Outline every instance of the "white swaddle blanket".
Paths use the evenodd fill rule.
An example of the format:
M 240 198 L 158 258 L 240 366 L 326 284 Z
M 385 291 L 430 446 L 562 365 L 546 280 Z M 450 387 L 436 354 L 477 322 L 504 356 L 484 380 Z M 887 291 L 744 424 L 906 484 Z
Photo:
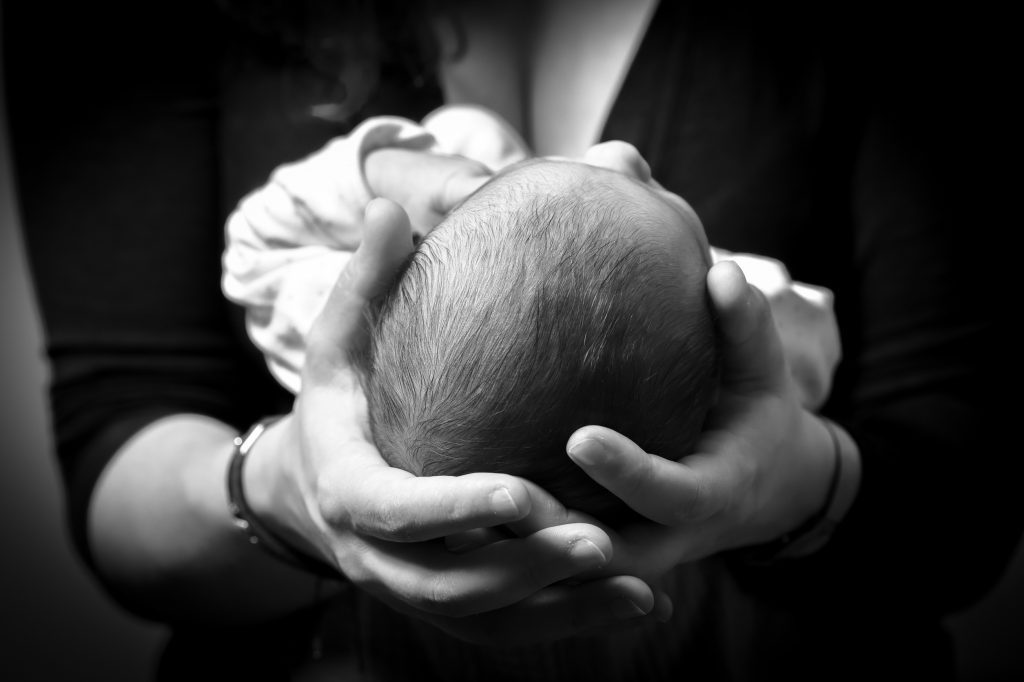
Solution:
M 401 148 L 464 156 L 484 164 L 494 171 L 529 157 L 531 153 L 516 131 L 493 112 L 479 107 L 452 105 L 439 108 L 418 123 L 401 117 L 376 117 L 367 119 L 346 136 L 336 138 L 308 157 L 276 168 L 268 183 L 242 199 L 227 221 L 226 247 L 222 259 L 222 290 L 228 299 L 245 307 L 247 335 L 264 354 L 270 373 L 290 392 L 298 393 L 305 352 L 305 337 L 324 304 L 329 292 L 362 238 L 364 208 L 375 197 L 364 178 L 363 163 L 369 153 L 380 148 Z
M 246 196 L 228 219 L 222 281 L 223 294 L 246 309 L 246 332 L 263 353 L 270 372 L 286 389 L 298 394 L 305 353 L 305 338 L 341 272 L 362 239 L 364 209 L 374 196 L 366 181 L 362 164 L 369 153 L 380 148 L 401 148 L 464 156 L 497 171 L 532 155 L 518 133 L 497 114 L 476 106 L 450 105 L 439 108 L 419 123 L 399 117 L 373 117 L 304 159 L 277 167 L 267 184 Z M 806 406 L 816 409 L 829 395 L 833 373 L 841 355 L 838 330 L 834 325 L 832 293 L 826 289 L 792 280 L 784 265 L 772 258 L 711 248 L 712 260 L 732 260 L 740 266 L 749 283 L 761 289 L 769 298 L 798 389 Z M 811 307 L 827 311 L 828 333 L 805 334 L 802 321 Z

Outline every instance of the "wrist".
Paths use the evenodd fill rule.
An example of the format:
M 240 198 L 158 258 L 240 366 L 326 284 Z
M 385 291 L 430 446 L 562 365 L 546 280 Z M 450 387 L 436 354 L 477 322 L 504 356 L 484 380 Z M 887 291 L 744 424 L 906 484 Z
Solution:
M 842 475 L 841 460 L 834 435 L 829 424 L 817 414 L 802 409 L 803 420 L 802 433 L 804 434 L 801 441 L 806 463 L 803 467 L 805 473 L 801 487 L 803 503 L 801 513 L 786 534 L 792 534 L 809 523 L 816 517 L 820 517 L 831 504 L 838 482 Z
M 749 562 L 756 563 L 771 563 L 808 556 L 817 552 L 827 544 L 836 528 L 852 507 L 859 488 L 861 471 L 859 450 L 852 438 L 845 430 L 827 418 L 814 416 L 819 436 L 823 434 L 828 441 L 827 451 L 815 445 L 814 453 L 828 452 L 827 478 L 824 484 L 817 481 L 806 488 L 815 492 L 809 499 L 816 500 L 810 514 L 805 516 L 801 523 L 774 541 L 748 549 L 746 555 Z M 809 443 L 821 443 L 820 437 L 811 435 Z M 826 460 L 818 456 L 816 463 L 820 465 Z
M 839 481 L 830 515 L 838 524 L 847 516 L 855 501 L 859 492 L 862 474 L 862 467 L 860 451 L 856 442 L 850 434 L 840 425 L 823 417 L 829 423 L 838 441 L 839 451 L 842 458 L 842 475 Z
M 316 581 L 254 546 L 231 514 L 225 478 L 234 453 L 233 438 L 238 434 L 232 427 L 207 416 L 185 413 L 166 416 L 144 427 L 119 450 L 99 481 L 90 506 L 89 538 L 99 572 L 120 603 L 133 612 L 152 620 L 218 623 L 259 623 L 309 605 Z
M 329 578 L 334 565 L 325 558 L 326 554 L 310 539 L 314 525 L 310 521 L 301 489 L 294 474 L 298 467 L 292 460 L 295 424 L 292 416 L 288 415 L 266 424 L 262 431 L 250 432 L 250 438 L 255 437 L 244 457 L 245 464 L 239 473 L 236 497 L 244 501 L 246 521 L 253 527 L 247 530 L 255 543 L 263 543 L 269 551 L 289 563 Z M 236 442 L 244 440 L 244 434 Z

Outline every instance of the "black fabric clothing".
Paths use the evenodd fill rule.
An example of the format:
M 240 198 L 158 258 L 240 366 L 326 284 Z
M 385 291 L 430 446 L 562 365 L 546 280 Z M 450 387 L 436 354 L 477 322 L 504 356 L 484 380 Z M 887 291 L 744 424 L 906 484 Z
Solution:
M 625 139 L 635 144 L 651 165 L 654 178 L 687 199 L 701 218 L 712 245 L 779 258 L 797 280 L 822 284 L 834 292 L 844 355 L 832 396 L 823 411 L 844 425 L 861 447 L 864 469 L 863 490 L 834 547 L 792 574 L 801 582 L 843 573 L 842 565 L 859 565 L 857 582 L 846 587 L 857 602 L 884 605 L 896 600 L 937 615 L 971 601 L 994 576 L 972 559 L 970 568 L 941 561 L 952 533 L 965 556 L 1002 555 L 1012 547 L 1021 522 L 1019 506 L 1008 515 L 1010 494 L 982 494 L 970 505 L 993 505 L 976 517 L 951 508 L 948 495 L 969 485 L 987 488 L 990 472 L 980 463 L 969 473 L 958 461 L 999 450 L 997 413 L 1005 408 L 993 383 L 1003 363 L 986 272 L 978 267 L 992 228 L 992 188 L 999 186 L 985 142 L 999 144 L 995 127 L 979 135 L 982 120 L 998 127 L 999 98 L 987 90 L 994 75 L 971 70 L 980 63 L 963 52 L 980 49 L 977 24 L 962 23 L 960 48 L 951 50 L 943 33 L 954 27 L 950 19 L 921 17 L 895 4 L 883 14 L 840 16 L 796 2 L 766 7 L 738 4 L 662 3 L 605 128 L 604 139 Z M 980 519 L 1005 525 L 1003 546 L 977 531 Z M 865 550 L 885 560 L 865 563 Z M 975 574 L 980 581 L 964 580 L 963 569 Z M 951 82 L 957 84 L 956 102 L 949 97 Z
M 52 367 L 52 408 L 61 466 L 68 486 L 71 527 L 78 549 L 89 556 L 84 539 L 85 508 L 93 483 L 109 456 L 142 424 L 178 411 L 208 414 L 241 429 L 264 415 L 289 411 L 292 397 L 268 375 L 258 350 L 246 339 L 242 309 L 226 301 L 219 289 L 226 217 L 245 193 L 263 184 L 275 166 L 311 153 L 367 116 L 385 113 L 419 118 L 441 103 L 435 84 L 385 79 L 375 99 L 344 124 L 329 123 L 308 115 L 332 83 L 262 37 L 249 34 L 211 2 L 142 6 L 119 2 L 66 8 L 54 24 L 47 9 L 13 1 L 5 6 L 5 66 L 13 159 L 32 276 L 41 310 Z
M 655 179 L 693 204 L 714 246 L 778 257 L 797 279 L 832 288 L 845 352 L 826 413 L 847 428 L 863 451 L 863 487 L 854 508 L 824 552 L 791 565 L 756 568 L 729 554 L 684 568 L 674 640 L 659 629 L 627 670 L 638 679 L 860 679 L 879 674 L 935 680 L 952 678 L 951 649 L 939 619 L 979 598 L 999 577 L 1022 529 L 1009 458 L 997 435 L 1008 421 L 994 387 L 1003 363 L 982 249 L 995 239 L 990 150 L 1000 142 L 998 120 L 979 113 L 998 108 L 977 52 L 949 50 L 947 30 L 971 37 L 979 25 L 892 11 L 842 17 L 791 4 L 679 3 L 662 1 L 602 136 L 631 141 L 651 163 Z M 208 414 L 241 429 L 260 417 L 289 409 L 290 396 L 274 383 L 244 332 L 240 310 L 224 301 L 219 284 L 224 219 L 244 193 L 264 183 L 273 168 L 311 152 L 371 114 L 420 118 L 442 102 L 434 81 L 386 61 L 375 96 L 339 123 L 313 117 L 310 110 L 338 88 L 294 54 L 248 32 L 211 3 L 73 4 L 51 13 L 45 5 L 10 1 L 4 5 L 6 88 L 19 201 L 52 369 L 52 408 L 73 536 L 84 559 L 90 562 L 84 529 L 88 499 L 98 473 L 120 445 L 143 425 L 161 416 L 181 412 Z M 552 652 L 493 656 L 500 668 L 474 669 L 486 656 L 458 642 L 446 641 L 364 597 L 351 593 L 326 610 L 249 632 L 177 631 L 161 664 L 161 680 L 203 679 L 250 664 L 245 679 L 280 679 L 302 657 L 316 618 L 350 614 L 354 640 L 375 679 L 464 679 L 525 679 L 523 666 Z M 539 670 L 589 670 L 592 681 L 608 675 L 599 655 L 538 663 Z M 608 649 L 590 642 L 581 651 Z

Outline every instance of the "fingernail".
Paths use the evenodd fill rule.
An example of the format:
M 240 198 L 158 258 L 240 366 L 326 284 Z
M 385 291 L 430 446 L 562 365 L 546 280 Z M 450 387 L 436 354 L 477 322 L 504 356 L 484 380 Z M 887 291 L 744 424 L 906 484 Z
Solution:
M 608 453 L 606 448 L 602 442 L 591 438 L 585 438 L 570 445 L 568 452 L 569 456 L 576 462 L 587 467 L 599 467 L 608 461 Z
M 503 518 L 518 518 L 519 514 L 519 510 L 517 505 L 507 488 L 500 488 L 491 494 L 490 499 L 493 508 L 496 514 Z
M 599 567 L 607 563 L 607 558 L 603 551 L 593 542 L 586 538 L 581 538 L 572 545 L 571 553 L 574 558 L 582 560 L 586 560 L 587 564 L 594 563 Z
M 634 602 L 626 598 L 622 598 L 612 602 L 611 607 L 613 614 L 618 618 L 623 620 L 646 616 L 647 612 Z

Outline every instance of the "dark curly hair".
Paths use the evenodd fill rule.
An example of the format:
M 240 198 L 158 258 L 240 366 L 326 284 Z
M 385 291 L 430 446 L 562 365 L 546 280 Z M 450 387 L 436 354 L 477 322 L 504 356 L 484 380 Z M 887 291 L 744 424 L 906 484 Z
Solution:
M 440 60 L 457 57 L 463 51 L 464 39 L 453 0 L 343 0 L 331 2 L 320 0 L 218 0 L 218 4 L 227 17 L 247 39 L 263 52 L 290 64 L 308 68 L 332 83 L 334 95 L 332 103 L 324 107 L 319 115 L 336 123 L 349 123 L 375 94 L 382 79 L 396 77 L 418 89 L 435 85 Z M 454 40 L 443 48 L 435 31 L 441 25 Z

